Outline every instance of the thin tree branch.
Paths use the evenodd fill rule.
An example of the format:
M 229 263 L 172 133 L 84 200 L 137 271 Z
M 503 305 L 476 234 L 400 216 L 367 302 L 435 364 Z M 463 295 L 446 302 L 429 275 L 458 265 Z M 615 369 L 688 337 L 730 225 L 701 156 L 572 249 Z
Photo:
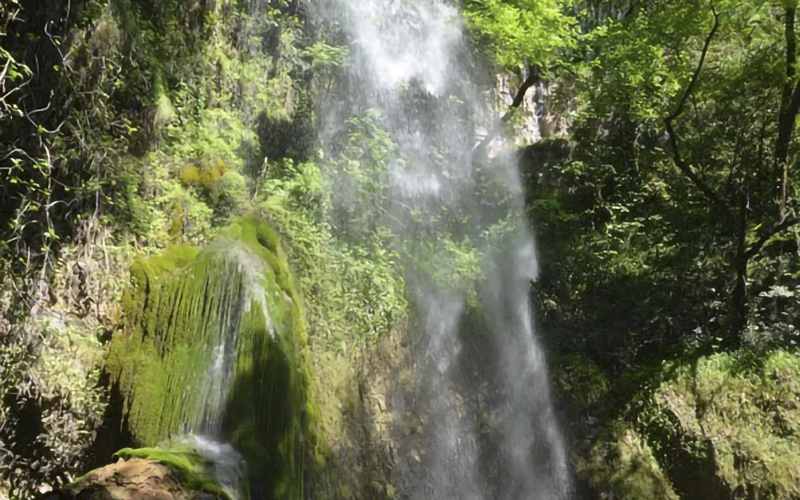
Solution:
M 4 89 L 3 83 L 5 79 L 6 75 L 11 63 L 11 57 L 9 56 L 2 72 L 0 72 L 0 85 L 3 85 L 1 88 Z
M 502 125 L 506 124 L 511 118 L 515 110 L 521 106 L 529 89 L 541 82 L 542 80 L 538 67 L 533 67 L 527 77 L 518 89 L 512 103 L 507 111 L 501 118 L 499 124 L 490 131 L 484 138 L 473 150 L 473 154 L 478 153 L 483 153 L 490 143 L 495 139 L 502 129 Z
M 778 198 L 779 202 L 778 216 L 781 221 L 786 218 L 786 197 L 788 181 L 788 155 L 797 116 L 800 111 L 800 81 L 794 82 L 796 76 L 797 54 L 797 43 L 795 29 L 796 7 L 788 6 L 785 10 L 786 65 L 786 78 L 782 93 L 779 120 L 779 132 L 776 146 L 774 167 L 776 174 L 780 177 Z
M 757 255 L 770 238 L 800 223 L 800 217 L 785 219 L 785 220 L 772 228 L 761 236 L 758 241 L 753 244 L 747 251 L 743 257 L 748 260 Z
M 637 6 L 638 7 L 641 1 L 637 0 L 630 2 L 630 3 L 627 10 L 626 11 L 623 15 L 622 20 L 624 20 L 631 16 L 634 12 Z
M 699 62 L 693 74 L 689 84 L 683 94 L 675 111 L 664 119 L 667 130 L 675 164 L 692 182 L 695 186 L 699 189 L 712 201 L 725 211 L 729 211 L 720 198 L 711 188 L 708 184 L 703 181 L 686 161 L 682 158 L 678 142 L 678 138 L 674 128 L 673 122 L 682 114 L 689 98 L 692 94 L 699 78 L 701 72 L 711 43 L 719 27 L 719 15 L 712 2 L 711 9 L 714 16 L 714 24 L 708 36 L 706 37 Z
M 688 86 L 685 90 L 677 108 L 671 115 L 667 117 L 665 121 L 672 121 L 680 116 L 683 112 L 685 105 L 692 93 L 701 73 L 710 45 L 719 27 L 719 16 L 712 2 L 711 7 L 714 18 L 714 24 L 711 31 L 705 40 L 703 48 L 701 53 L 701 57 L 697 67 Z
M 796 73 L 796 51 L 797 47 L 795 30 L 794 30 L 796 11 L 795 7 L 787 7 L 785 10 L 785 20 L 784 24 L 786 44 L 786 81 L 784 82 L 783 93 L 781 104 L 781 114 L 785 113 L 791 99 L 793 91 L 792 86 L 792 79 Z
M 513 110 L 519 108 L 523 102 L 526 94 L 529 89 L 537 84 L 541 81 L 541 77 L 538 68 L 534 67 L 529 75 L 519 88 L 513 100 L 509 110 L 504 115 L 501 119 L 501 122 L 505 123 L 509 121 L 513 113 Z

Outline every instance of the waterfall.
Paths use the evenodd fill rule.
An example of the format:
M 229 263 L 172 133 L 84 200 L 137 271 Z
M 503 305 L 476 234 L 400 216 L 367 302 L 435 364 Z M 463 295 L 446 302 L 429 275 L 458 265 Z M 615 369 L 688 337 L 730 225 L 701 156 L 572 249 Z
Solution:
M 445 499 L 559 500 L 571 496 L 566 453 L 553 410 L 544 355 L 536 339 L 528 297 L 530 284 L 537 276 L 536 250 L 523 215 L 522 190 L 513 153 L 499 153 L 493 158 L 473 157 L 479 130 L 494 130 L 490 93 L 475 78 L 484 72 L 469 52 L 458 8 L 442 0 L 324 0 L 324 16 L 350 40 L 350 54 L 343 85 L 320 106 L 320 135 L 328 160 L 327 171 L 337 212 L 334 228 L 353 239 L 377 226 L 388 228 L 395 250 L 403 260 L 426 339 L 426 377 L 420 397 L 425 400 L 430 421 L 424 472 L 414 496 Z M 374 145 L 350 150 L 341 139 L 361 126 Z M 480 272 L 469 280 L 470 249 L 476 252 Z M 480 392 L 479 404 L 469 403 Z M 490 433 L 492 444 L 487 444 L 484 433 Z M 367 179 L 373 189 L 361 189 Z

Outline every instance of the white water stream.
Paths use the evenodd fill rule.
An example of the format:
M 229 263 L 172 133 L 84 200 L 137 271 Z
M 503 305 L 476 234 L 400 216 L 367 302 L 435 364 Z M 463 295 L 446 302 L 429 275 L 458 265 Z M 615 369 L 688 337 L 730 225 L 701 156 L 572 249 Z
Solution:
M 321 136 L 331 155 L 336 155 L 337 139 L 347 132 L 347 119 L 372 115 L 394 144 L 371 173 L 388 185 L 381 201 L 359 199 L 360 193 L 333 175 L 335 203 L 352 211 L 368 211 L 392 232 L 397 250 L 406 262 L 408 283 L 422 316 L 430 370 L 423 393 L 431 417 L 424 476 L 413 496 L 440 499 L 558 500 L 570 497 L 570 485 L 565 446 L 557 424 L 549 391 L 546 361 L 535 334 L 529 302 L 529 288 L 537 273 L 536 251 L 523 214 L 522 191 L 513 154 L 490 159 L 472 157 L 478 129 L 492 130 L 494 117 L 487 91 L 475 82 L 481 71 L 470 54 L 458 8 L 441 0 L 326 0 L 326 17 L 338 24 L 351 42 L 345 90 L 321 112 Z M 470 291 L 461 279 L 443 280 L 432 274 L 458 271 L 460 264 L 440 251 L 444 241 L 470 242 L 482 256 L 483 278 L 477 288 L 478 307 L 470 303 Z M 465 401 L 482 390 L 487 396 L 473 409 Z M 480 310 L 481 319 L 464 320 L 469 309 Z M 487 443 L 481 426 L 488 427 L 491 443 Z M 485 350 L 472 345 L 481 342 Z

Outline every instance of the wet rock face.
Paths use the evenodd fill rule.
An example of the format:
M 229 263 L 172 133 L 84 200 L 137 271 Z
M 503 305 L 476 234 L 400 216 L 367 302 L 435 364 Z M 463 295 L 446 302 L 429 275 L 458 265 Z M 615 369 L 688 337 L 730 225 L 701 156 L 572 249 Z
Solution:
M 182 477 L 169 467 L 158 462 L 144 459 L 133 458 L 129 460 L 122 460 L 94 471 L 61 490 L 44 496 L 41 500 L 206 500 L 221 498 L 210 492 L 191 488 Z
M 306 454 L 315 449 L 315 429 L 308 416 L 316 414 L 305 395 L 311 375 L 305 360 L 307 341 L 302 303 L 277 233 L 269 224 L 268 213 L 256 211 L 233 222 L 203 249 L 176 246 L 157 256 L 139 260 L 133 265 L 131 285 L 123 296 L 124 326 L 111 341 L 106 369 L 112 384 L 120 393 L 119 417 L 113 424 L 130 432 L 131 440 L 110 443 L 112 449 L 124 446 L 163 446 L 165 439 L 184 433 L 199 434 L 229 445 L 245 458 L 253 498 L 289 500 L 301 497 Z

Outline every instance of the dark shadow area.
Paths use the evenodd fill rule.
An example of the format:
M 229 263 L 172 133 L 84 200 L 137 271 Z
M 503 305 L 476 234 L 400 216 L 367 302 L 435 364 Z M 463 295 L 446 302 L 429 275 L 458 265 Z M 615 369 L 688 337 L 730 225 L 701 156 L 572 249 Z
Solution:
M 3 480 L 8 482 L 10 495 L 23 494 L 30 491 L 32 486 L 29 482 L 51 479 L 46 469 L 46 462 L 51 461 L 54 451 L 45 446 L 38 437 L 45 432 L 44 423 L 42 419 L 44 410 L 34 397 L 26 397 L 13 392 L 7 392 L 3 402 L 4 407 L 10 409 L 0 429 L 0 438 L 8 450 L 3 450 L 4 454 L 8 453 L 13 457 L 23 457 L 28 460 L 16 461 L 12 464 L 19 468 L 25 468 L 30 470 L 28 477 L 16 475 L 13 467 L 3 467 L 0 471 L 4 474 Z M 30 465 L 44 461 L 42 470 L 36 470 Z M 66 476 L 61 472 L 59 479 L 64 483 Z
M 223 416 L 221 441 L 230 443 L 245 459 L 248 471 L 251 500 L 271 500 L 275 498 L 297 498 L 301 494 L 304 458 L 305 395 L 293 360 L 288 358 L 286 353 L 294 353 L 294 345 L 279 346 L 270 339 L 267 331 L 243 334 L 252 340 L 252 365 L 246 371 L 237 373 Z
M 85 466 L 87 472 L 111 463 L 113 454 L 124 447 L 136 447 L 136 442 L 128 427 L 127 416 L 124 412 L 125 402 L 118 383 L 111 383 L 109 375 L 105 371 L 101 376 L 99 383 L 103 386 L 108 387 L 107 398 L 107 403 L 102 422 L 96 431 L 95 440 L 87 451 L 87 460 Z
M 502 371 L 500 339 L 495 335 L 485 317 L 478 311 L 471 309 L 464 314 L 460 322 L 459 333 L 463 349 L 457 361 L 457 373 L 459 392 L 465 395 L 470 416 L 475 420 L 476 441 L 479 469 L 483 485 L 485 498 L 499 498 L 503 488 L 513 487 L 513 479 L 503 462 L 504 450 L 502 433 L 491 420 L 490 412 L 501 407 L 504 378 Z
M 559 354 L 579 353 L 591 359 L 609 374 L 619 375 L 631 366 L 683 356 L 687 349 L 710 352 L 714 339 L 710 332 L 724 330 L 725 309 L 702 306 L 725 300 L 720 293 L 728 288 L 725 248 L 712 244 L 720 227 L 708 224 L 717 215 L 703 211 L 694 198 L 678 202 L 649 188 L 651 173 L 640 169 L 639 162 L 654 154 L 659 143 L 626 122 L 612 124 L 597 137 L 583 137 L 578 130 L 575 137 L 543 140 L 519 150 L 518 157 L 527 213 L 537 240 L 541 275 L 533 287 L 533 298 L 539 315 L 544 346 Z
M 256 131 L 259 143 L 256 148 L 258 160 L 251 162 L 248 166 L 248 174 L 255 177 L 262 176 L 266 173 L 259 170 L 264 167 L 268 169 L 275 168 L 275 163 L 286 159 L 299 163 L 308 161 L 313 155 L 315 136 L 313 132 L 312 112 L 306 91 L 300 91 L 296 104 L 297 108 L 291 119 L 270 117 L 266 112 L 261 112 L 256 119 Z M 272 170 L 269 177 L 276 177 Z M 262 165 L 265 158 L 266 166 Z

